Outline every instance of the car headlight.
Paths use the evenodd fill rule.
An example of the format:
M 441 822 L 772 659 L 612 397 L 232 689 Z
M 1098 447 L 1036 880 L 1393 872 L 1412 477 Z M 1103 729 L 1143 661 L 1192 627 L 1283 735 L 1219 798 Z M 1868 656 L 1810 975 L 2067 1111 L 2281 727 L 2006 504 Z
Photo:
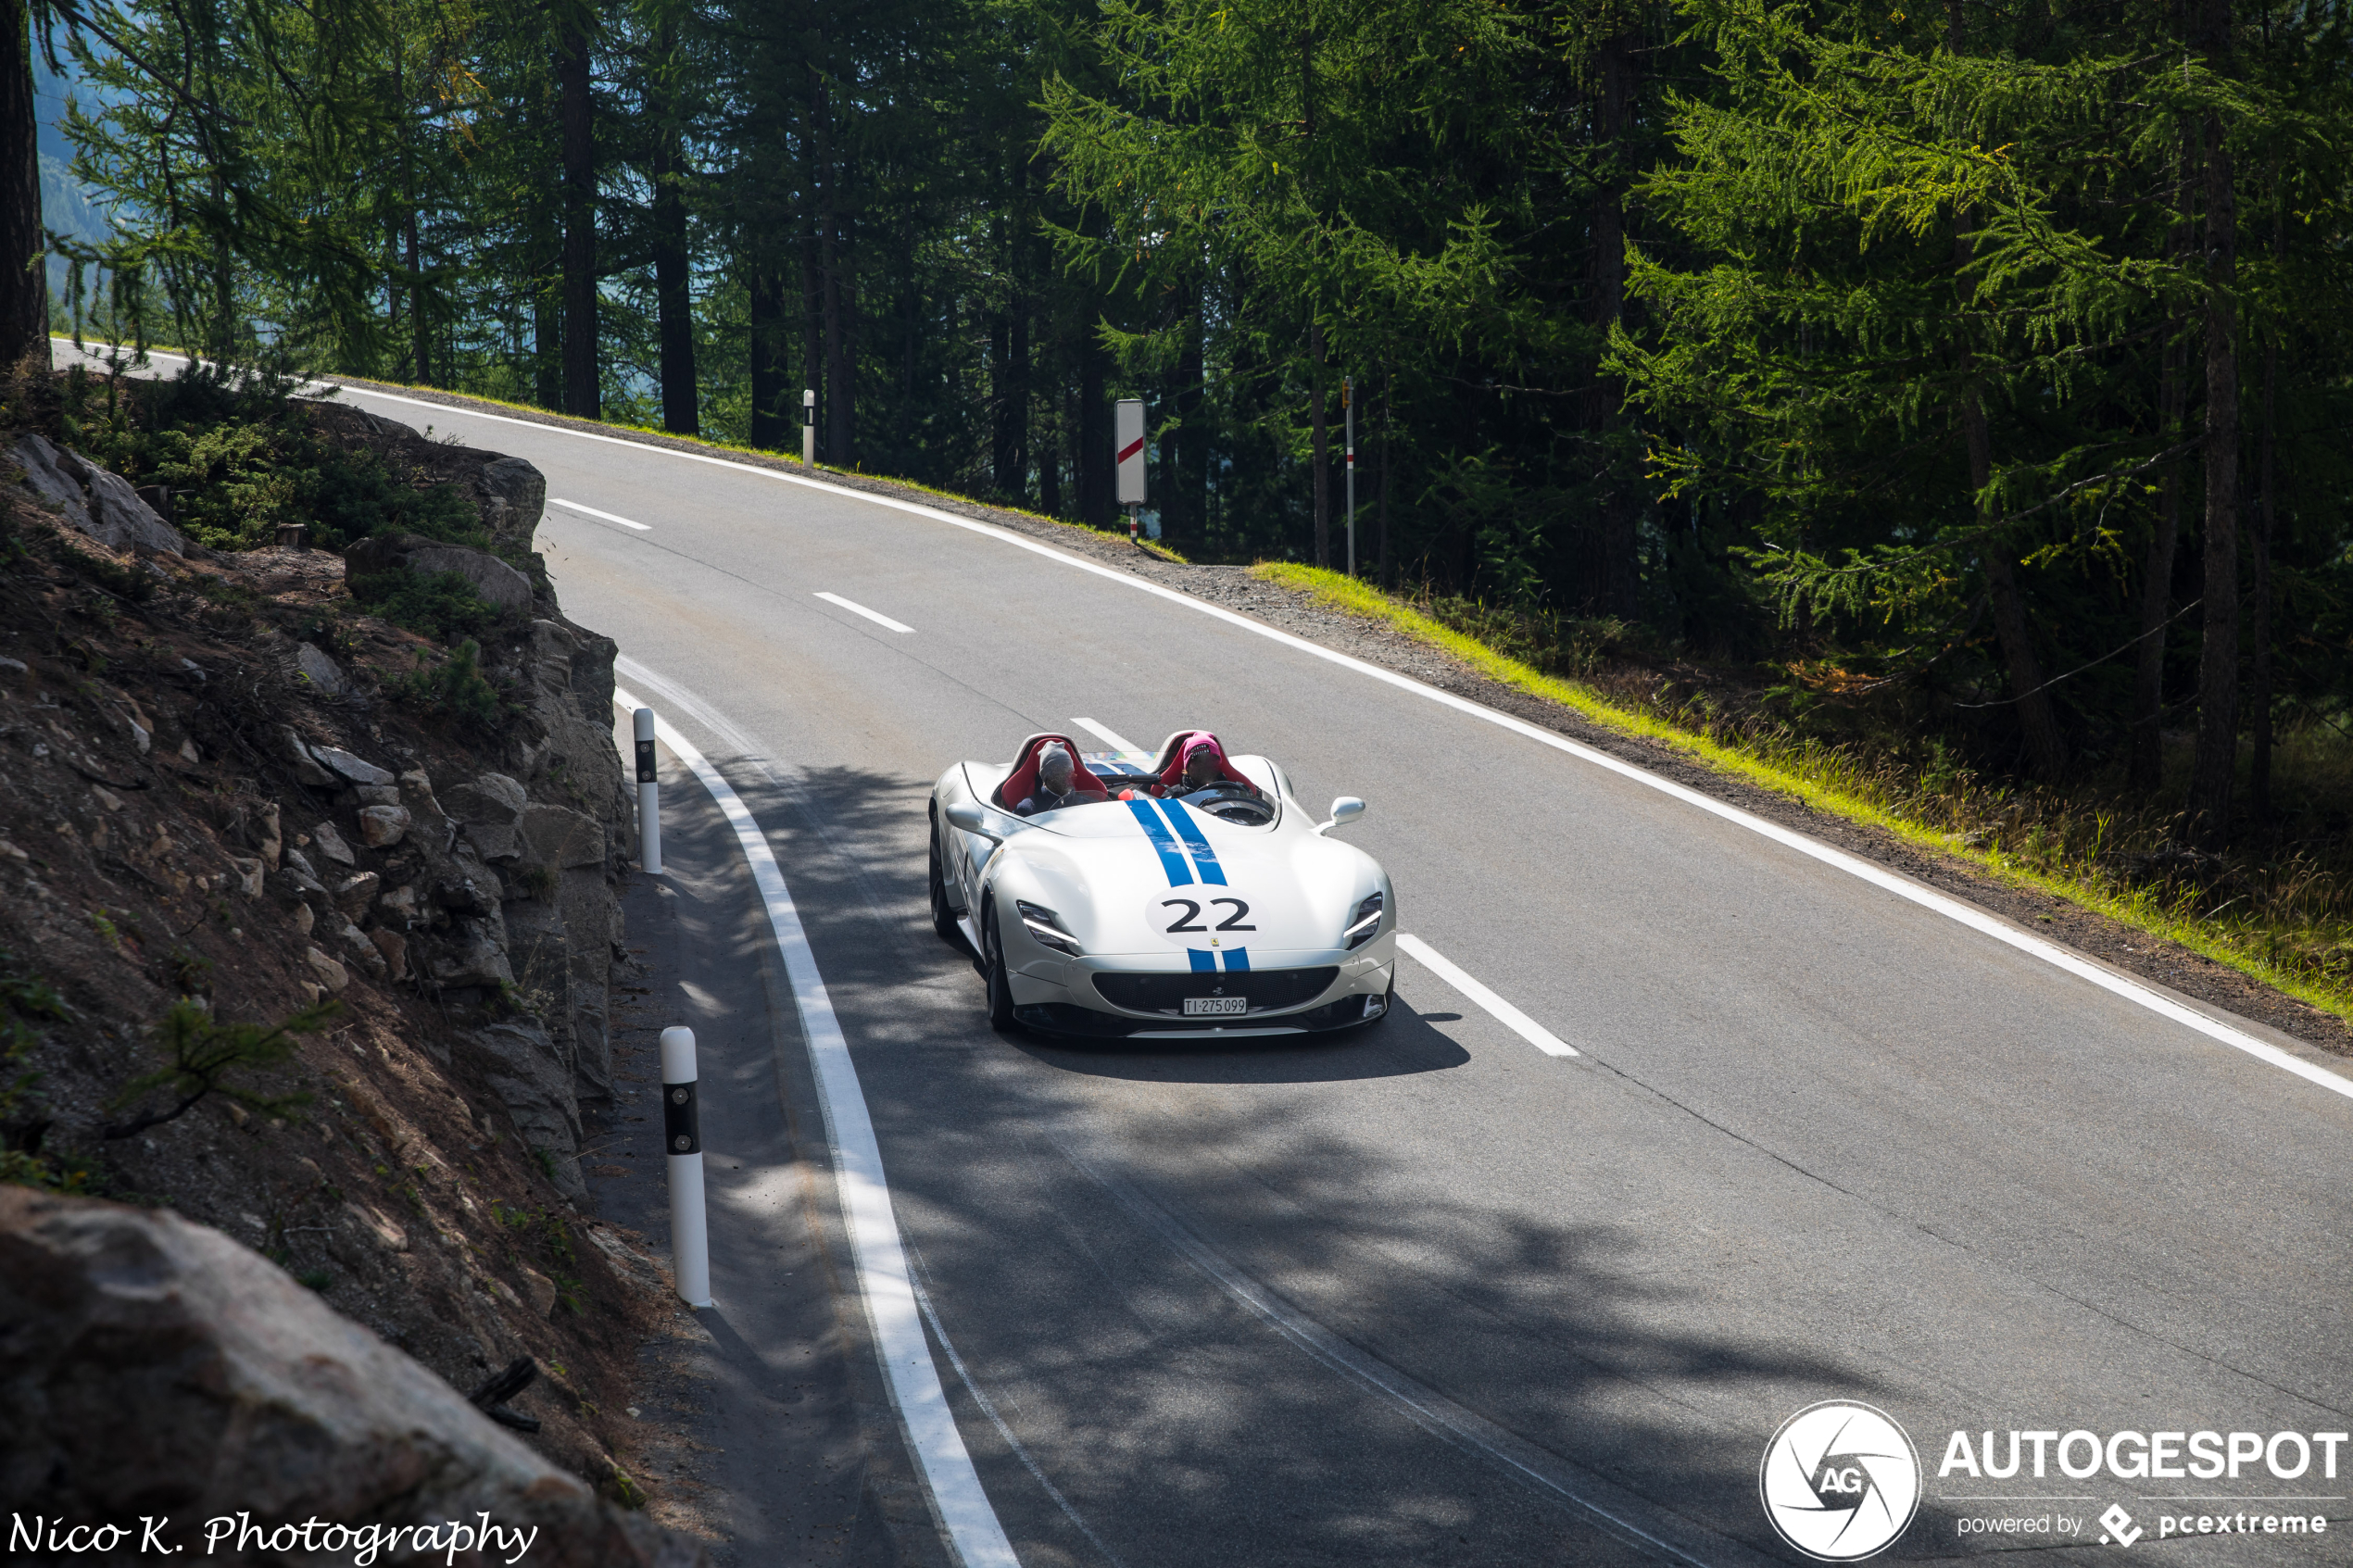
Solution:
M 1046 947 L 1073 956 L 1083 956 L 1083 950 L 1074 936 L 1063 928 L 1058 914 L 1050 909 L 1025 901 L 1016 900 L 1016 908 L 1028 932 L 1034 939 Z
M 1385 909 L 1385 897 L 1381 892 L 1376 891 L 1357 906 L 1352 922 L 1342 935 L 1343 947 L 1353 949 L 1370 940 L 1378 929 Z

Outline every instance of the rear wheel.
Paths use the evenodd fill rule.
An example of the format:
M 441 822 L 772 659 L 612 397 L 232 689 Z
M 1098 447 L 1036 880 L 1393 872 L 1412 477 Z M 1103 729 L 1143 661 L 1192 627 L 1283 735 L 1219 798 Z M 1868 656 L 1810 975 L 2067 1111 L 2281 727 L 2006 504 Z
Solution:
M 984 907 L 982 926 L 988 1019 L 992 1027 L 1001 1032 L 1013 1029 L 1014 1022 L 1013 1007 L 1008 972 L 992 901 Z
M 944 877 L 945 870 L 938 826 L 935 820 L 930 833 L 928 879 L 931 918 L 936 934 L 952 943 L 961 941 L 961 932 L 953 910 L 949 903 Z

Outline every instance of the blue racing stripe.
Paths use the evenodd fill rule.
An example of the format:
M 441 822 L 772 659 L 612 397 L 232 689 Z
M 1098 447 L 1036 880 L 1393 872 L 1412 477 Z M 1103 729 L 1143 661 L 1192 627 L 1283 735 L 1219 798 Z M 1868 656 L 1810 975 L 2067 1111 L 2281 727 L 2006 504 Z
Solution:
M 1158 854 L 1171 886 L 1189 885 L 1194 880 L 1189 863 L 1149 800 L 1133 799 L 1126 802 L 1132 813 L 1147 834 Z
M 1251 968 L 1246 948 L 1237 948 L 1227 951 L 1225 955 L 1225 967 L 1227 972 L 1247 972 Z
M 1187 949 L 1192 972 L 1214 972 L 1216 968 L 1215 955 L 1208 951 L 1198 949 Z
M 1204 884 L 1227 885 L 1227 882 L 1214 850 L 1191 817 L 1189 810 L 1181 801 L 1168 800 L 1161 803 L 1161 809 L 1184 841 Z

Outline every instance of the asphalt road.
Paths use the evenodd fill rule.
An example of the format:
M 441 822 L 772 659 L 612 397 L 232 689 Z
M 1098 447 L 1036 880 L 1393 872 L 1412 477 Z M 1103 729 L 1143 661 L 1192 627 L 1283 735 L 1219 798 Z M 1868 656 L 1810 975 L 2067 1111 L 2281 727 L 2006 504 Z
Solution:
M 1489 723 L 1195 611 L 933 519 L 665 454 L 353 394 L 362 407 L 533 460 L 560 496 L 647 527 L 551 505 L 537 536 L 570 616 L 619 640 L 624 678 L 722 768 L 761 820 L 799 905 L 864 1085 L 908 1251 L 972 1386 L 934 1348 L 987 1495 L 1025 1564 L 1618 1563 L 1658 1555 L 1563 1499 L 1535 1470 L 1614 1496 L 1704 1562 L 1797 1558 L 1770 1530 L 1756 1493 L 1760 1454 L 1780 1423 L 1814 1400 L 1867 1400 L 1907 1428 L 1927 1469 L 1920 1515 L 1891 1552 L 1906 1560 L 2016 1549 L 2108 1556 L 2095 1515 L 2120 1502 L 2175 1562 L 2347 1561 L 2353 1479 L 2273 1478 L 2259 1463 L 2218 1482 L 1937 1475 L 1950 1432 L 2339 1431 L 2353 1426 L 2353 1254 L 2346 1238 L 2353 1103 L 1767 838 Z M 1147 746 L 1187 725 L 1281 759 L 1310 800 L 1354 793 L 1372 808 L 1348 835 L 1388 864 L 1408 929 L 1583 1054 L 1549 1058 L 1425 969 L 1402 963 L 1398 1010 L 1373 1033 L 1300 1047 L 1072 1049 L 988 1030 L 979 979 L 925 920 L 925 797 L 940 769 L 1083 716 Z M 2322 1538 L 2156 1537 L 2159 1512 L 2245 1507 L 2182 1494 L 2252 1499 L 2342 1523 Z M 711 1221 L 719 1273 L 756 1281 L 768 1209 L 721 1204 Z M 2049 1514 L 2082 1520 L 2081 1536 L 1960 1536 L 1963 1517 Z M 1430 1389 L 1485 1424 L 1486 1447 L 1411 1403 Z M 717 1314 L 757 1333 L 759 1313 L 723 1292 Z M 748 897 L 736 939 L 749 954 L 764 928 Z M 832 593 L 912 628 L 898 632 L 818 596 Z

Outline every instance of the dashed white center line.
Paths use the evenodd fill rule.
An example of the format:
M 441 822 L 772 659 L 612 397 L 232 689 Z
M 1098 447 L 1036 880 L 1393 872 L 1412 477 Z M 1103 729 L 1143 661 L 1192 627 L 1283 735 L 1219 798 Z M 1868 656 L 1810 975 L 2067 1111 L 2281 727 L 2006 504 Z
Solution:
M 1072 721 L 1078 727 L 1089 733 L 1117 752 L 1137 752 L 1143 750 L 1090 718 L 1075 717 Z
M 913 628 L 842 596 L 827 592 L 817 592 L 814 596 L 865 618 L 888 629 L 902 633 L 912 633 Z
M 551 496 L 547 503 L 636 531 L 651 531 L 651 526 L 570 500 Z
M 1399 948 L 1545 1054 L 1557 1057 L 1578 1057 L 1580 1053 L 1551 1034 L 1521 1011 L 1415 935 L 1401 933 L 1396 939 Z

